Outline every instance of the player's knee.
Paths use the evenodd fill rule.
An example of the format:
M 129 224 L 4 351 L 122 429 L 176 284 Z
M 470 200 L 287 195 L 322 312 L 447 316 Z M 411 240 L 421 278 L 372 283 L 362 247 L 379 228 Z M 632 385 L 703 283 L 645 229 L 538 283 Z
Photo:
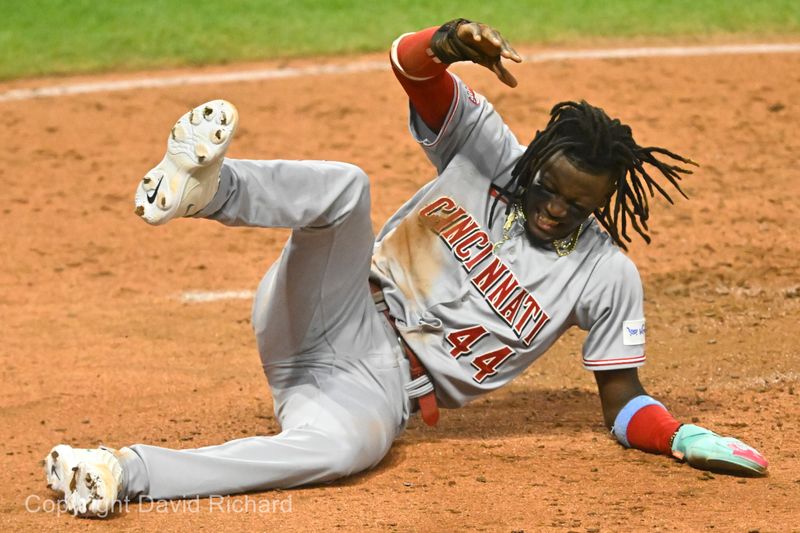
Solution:
M 380 461 L 384 454 L 381 450 L 377 450 L 369 446 L 364 446 L 360 443 L 344 442 L 334 445 L 329 457 L 331 472 L 337 477 L 344 477 L 370 468 Z
M 352 190 L 354 194 L 360 196 L 366 193 L 368 195 L 370 183 L 369 178 L 365 171 L 358 166 L 348 163 L 340 163 L 346 171 L 346 175 L 350 183 L 348 188 Z
M 361 168 L 351 164 L 342 163 L 345 171 L 343 174 L 343 188 L 342 195 L 346 200 L 350 207 L 348 210 L 351 211 L 366 204 L 367 209 L 369 208 L 370 186 L 370 181 L 368 175 Z
M 325 217 L 327 224 L 336 224 L 354 215 L 360 215 L 369 216 L 370 206 L 370 183 L 368 175 L 360 168 L 354 165 L 346 163 L 330 163 L 337 166 L 336 172 L 329 185 L 335 188 L 335 197 Z

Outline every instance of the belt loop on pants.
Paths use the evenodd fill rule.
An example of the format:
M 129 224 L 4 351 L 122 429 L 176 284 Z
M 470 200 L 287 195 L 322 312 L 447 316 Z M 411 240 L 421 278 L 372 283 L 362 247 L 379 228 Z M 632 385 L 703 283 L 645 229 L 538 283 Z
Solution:
M 385 301 L 382 288 L 371 280 L 369 284 L 377 310 L 382 313 L 394 332 L 405 356 L 409 361 L 411 380 L 405 388 L 409 398 L 417 400 L 423 421 L 429 426 L 434 426 L 439 420 L 439 411 L 434 392 L 433 384 L 426 369 L 414 352 L 402 338 Z

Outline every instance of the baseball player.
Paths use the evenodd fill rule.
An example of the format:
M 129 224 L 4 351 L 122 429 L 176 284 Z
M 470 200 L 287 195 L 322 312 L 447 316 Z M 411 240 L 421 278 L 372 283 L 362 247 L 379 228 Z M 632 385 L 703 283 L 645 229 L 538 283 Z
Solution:
M 375 238 L 370 223 L 369 178 L 350 164 L 322 161 L 248 161 L 223 158 L 240 120 L 234 105 L 220 99 L 200 106 L 180 118 L 169 134 L 166 157 L 142 179 L 135 194 L 136 214 L 155 226 L 181 216 L 209 218 L 227 225 L 291 228 L 291 235 L 280 257 L 262 279 L 254 299 L 252 321 L 281 432 L 271 437 L 251 437 L 197 449 L 175 450 L 139 444 L 117 450 L 56 446 L 44 459 L 48 485 L 64 495 L 68 509 L 78 515 L 103 516 L 114 509 L 114 502 L 139 496 L 156 499 L 228 494 L 330 481 L 377 465 L 414 411 L 419 411 L 426 424 L 436 424 L 440 408 L 456 408 L 509 382 L 542 355 L 570 326 L 588 330 L 581 362 L 596 377 L 605 423 L 621 445 L 676 457 L 693 466 L 744 475 L 765 475 L 767 462 L 753 447 L 692 424 L 681 424 L 640 383 L 636 369 L 645 362 L 645 325 L 641 282 L 636 267 L 623 252 L 631 229 L 647 240 L 648 196 L 669 194 L 654 173 L 680 192 L 679 179 L 693 162 L 663 148 L 638 146 L 628 126 L 586 102 L 561 102 L 553 108 L 548 125 L 526 146 L 520 144 L 488 101 L 446 70 L 450 63 L 469 60 L 492 70 L 505 85 L 517 85 L 502 60 L 522 61 L 496 29 L 462 19 L 398 38 L 391 48 L 391 66 L 410 99 L 410 129 L 439 174 L 400 208 Z

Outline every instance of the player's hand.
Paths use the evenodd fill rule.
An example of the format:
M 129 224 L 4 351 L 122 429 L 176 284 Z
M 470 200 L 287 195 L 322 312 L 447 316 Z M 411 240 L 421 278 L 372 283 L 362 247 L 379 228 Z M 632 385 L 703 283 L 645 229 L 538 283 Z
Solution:
M 433 52 L 442 62 L 450 64 L 459 61 L 471 61 L 481 65 L 493 71 L 502 82 L 511 87 L 515 87 L 518 83 L 514 76 L 507 70 L 502 62 L 504 58 L 518 63 L 522 62 L 522 57 L 513 49 L 508 41 L 495 29 L 483 23 L 469 21 L 464 19 L 457 19 L 444 24 L 434 35 L 431 40 L 431 48 Z
M 672 451 L 674 456 L 687 462 L 696 468 L 745 475 L 765 475 L 767 470 L 768 462 L 758 451 L 735 438 L 727 437 L 722 437 L 702 427 L 690 424 L 685 424 L 680 427 L 673 440 Z

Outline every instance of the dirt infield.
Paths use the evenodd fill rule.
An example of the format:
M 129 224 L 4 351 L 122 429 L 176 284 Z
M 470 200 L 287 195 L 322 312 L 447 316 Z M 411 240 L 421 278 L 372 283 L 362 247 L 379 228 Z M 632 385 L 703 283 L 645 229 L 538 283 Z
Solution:
M 461 410 L 444 412 L 439 428 L 427 429 L 417 417 L 378 469 L 329 486 L 248 495 L 222 501 L 190 500 L 171 508 L 132 505 L 109 521 L 76 520 L 56 513 L 56 503 L 44 485 L 40 460 L 54 443 L 118 446 L 140 442 L 172 447 L 196 447 L 278 430 L 249 323 L 249 299 L 184 304 L 183 291 L 251 291 L 280 250 L 286 231 L 226 228 L 208 221 L 180 220 L 161 228 L 149 228 L 133 214 L 133 192 L 138 179 L 161 157 L 169 129 L 178 115 L 206 99 L 225 97 L 238 105 L 242 120 L 230 157 L 332 159 L 354 162 L 371 174 L 375 227 L 435 173 L 406 131 L 406 99 L 389 72 L 339 74 L 235 84 L 121 92 L 0 103 L 5 128 L 0 145 L 0 176 L 3 184 L 0 318 L 2 345 L 0 530 L 355 530 L 604 531 L 637 530 L 799 531 L 800 487 L 800 356 L 796 339 L 800 302 L 798 223 L 800 188 L 800 54 L 767 55 L 568 61 L 515 67 L 521 85 L 512 91 L 471 65 L 455 70 L 493 102 L 522 141 L 531 138 L 557 100 L 584 98 L 633 125 L 639 143 L 666 146 L 700 161 L 702 167 L 684 186 L 693 200 L 654 205 L 651 247 L 637 241 L 630 252 L 645 282 L 649 346 L 642 382 L 683 421 L 694 421 L 752 443 L 771 460 L 768 479 L 748 479 L 706 474 L 666 458 L 621 448 L 605 431 L 593 379 L 580 365 L 581 332 L 573 332 L 512 385 Z

